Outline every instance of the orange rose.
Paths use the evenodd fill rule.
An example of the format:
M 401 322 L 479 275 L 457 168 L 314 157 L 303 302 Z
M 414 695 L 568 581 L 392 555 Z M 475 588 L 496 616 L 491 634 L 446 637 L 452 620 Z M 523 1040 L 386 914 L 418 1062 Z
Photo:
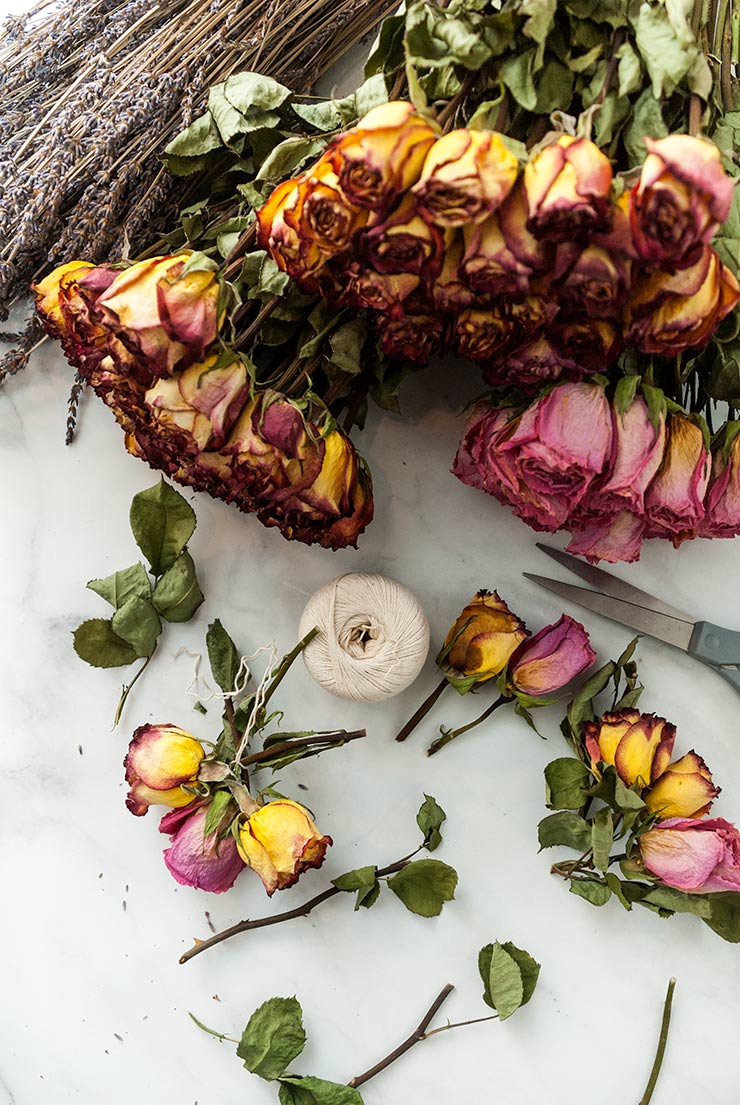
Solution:
M 501 673 L 518 647 L 529 635 L 523 622 L 512 612 L 496 592 L 480 590 L 465 607 L 448 633 L 436 661 L 451 684 L 461 693 L 465 693 L 478 684 L 488 681 Z
M 394 212 L 365 235 L 362 245 L 363 253 L 376 271 L 385 274 L 413 273 L 431 278 L 441 269 L 445 243 L 445 233 L 438 227 L 430 224 L 422 217 L 412 194 L 407 194 Z
M 516 156 L 507 148 L 499 135 L 493 132 L 461 129 L 450 132 L 438 139 L 428 152 L 419 181 L 413 188 L 421 213 L 431 222 L 442 227 L 455 227 L 483 220 L 501 204 L 513 186 L 518 174 L 518 162 Z
M 577 239 L 608 227 L 610 205 L 609 196 L 612 180 L 612 170 L 609 160 L 595 144 L 588 139 L 562 135 L 557 140 L 544 148 L 525 166 L 524 185 L 529 210 L 528 227 L 535 236 L 558 241 Z

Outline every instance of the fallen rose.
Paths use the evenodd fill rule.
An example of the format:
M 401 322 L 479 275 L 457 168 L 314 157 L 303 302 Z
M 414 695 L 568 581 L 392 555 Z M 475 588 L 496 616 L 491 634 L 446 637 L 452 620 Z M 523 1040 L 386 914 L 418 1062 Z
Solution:
M 512 655 L 529 634 L 523 622 L 512 612 L 496 592 L 480 590 L 465 607 L 449 631 L 437 659 L 446 679 L 461 693 L 465 693 L 477 685 L 495 677 L 503 671 Z
M 607 712 L 597 721 L 585 721 L 583 730 L 586 749 L 590 756 L 594 769 L 600 761 L 607 765 L 613 765 L 623 782 L 630 786 L 636 784 L 643 789 L 659 777 L 668 765 L 672 751 L 676 732 L 675 726 L 655 714 L 642 714 L 634 709 L 624 709 L 613 713 Z
M 507 681 L 515 691 L 535 697 L 547 695 L 562 688 L 576 676 L 591 666 L 595 659 L 595 653 L 591 647 L 588 634 L 582 625 L 564 613 L 557 622 L 544 628 L 520 645 L 510 662 Z
M 192 807 L 173 810 L 161 819 L 159 831 L 170 836 L 172 843 L 163 853 L 165 863 L 172 876 L 179 884 L 214 893 L 221 893 L 230 889 L 245 866 L 238 852 L 235 841 L 230 834 L 220 839 L 217 833 L 205 834 L 208 803 L 193 802 Z
M 323 865 L 327 848 L 332 844 L 331 838 L 320 834 L 308 813 L 299 803 L 286 799 L 276 799 L 260 807 L 239 826 L 237 847 L 242 860 L 259 875 L 269 896 L 294 884 L 305 870 Z
M 144 815 L 152 803 L 176 808 L 189 805 L 194 799 L 194 792 L 184 790 L 182 785 L 193 785 L 197 780 L 198 770 L 205 756 L 201 743 L 189 733 L 172 724 L 154 725 L 148 724 L 138 728 L 135 732 L 124 760 L 125 777 L 130 789 L 126 801 L 127 808 L 137 816 Z
M 692 818 L 671 818 L 659 823 L 639 838 L 638 844 L 644 867 L 667 885 L 688 893 L 706 893 L 740 890 L 740 833 L 734 825 L 721 818 L 699 820 Z

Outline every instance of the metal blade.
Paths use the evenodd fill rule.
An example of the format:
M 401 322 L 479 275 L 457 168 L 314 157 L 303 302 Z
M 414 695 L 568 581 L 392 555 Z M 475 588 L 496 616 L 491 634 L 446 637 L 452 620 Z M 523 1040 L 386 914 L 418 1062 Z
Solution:
M 622 601 L 634 604 L 689 624 L 693 627 L 695 621 L 692 617 L 644 591 L 622 580 L 559 549 L 537 542 L 537 547 L 557 562 L 602 592 Z
M 694 629 L 693 625 L 664 614 L 648 610 L 643 607 L 569 584 L 525 572 L 525 577 L 565 599 L 576 603 L 594 612 L 630 627 L 636 630 L 687 651 Z

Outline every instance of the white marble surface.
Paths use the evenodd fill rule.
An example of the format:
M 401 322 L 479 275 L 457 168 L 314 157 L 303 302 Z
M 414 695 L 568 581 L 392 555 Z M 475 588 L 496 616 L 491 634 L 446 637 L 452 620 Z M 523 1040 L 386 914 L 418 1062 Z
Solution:
M 531 532 L 493 501 L 458 484 L 448 472 L 462 422 L 455 410 L 478 390 L 475 370 L 444 364 L 407 382 L 403 419 L 375 411 L 359 440 L 374 473 L 377 512 L 357 551 L 331 553 L 294 544 L 208 497 L 189 493 L 199 521 L 191 546 L 207 599 L 191 624 L 167 627 L 163 647 L 135 690 L 117 732 L 110 727 L 123 670 L 93 671 L 73 654 L 70 632 L 81 619 L 105 613 L 103 603 L 83 584 L 137 559 L 127 520 L 130 497 L 156 479 L 148 468 L 124 452 L 120 430 L 96 398 L 86 397 L 77 442 L 64 447 L 65 403 L 72 374 L 56 350 L 46 345 L 27 370 L 0 392 L 3 552 L 0 592 L 2 679 L 2 848 L 0 1096 L 3 1105 L 220 1105 L 276 1101 L 275 1089 L 243 1071 L 230 1046 L 206 1036 L 187 1018 L 188 1010 L 221 1031 L 238 1034 L 251 1011 L 269 995 L 298 995 L 310 1040 L 296 1069 L 341 1081 L 364 1069 L 406 1037 L 444 982 L 457 984 L 444 1012 L 455 1020 L 482 1015 L 476 952 L 487 941 L 511 939 L 542 961 L 541 983 L 530 1005 L 507 1023 L 472 1026 L 426 1042 L 365 1087 L 366 1105 L 490 1102 L 494 1105 L 625 1105 L 638 1100 L 650 1070 L 667 979 L 678 976 L 673 1027 L 656 1105 L 685 1100 L 727 1105 L 739 1097 L 740 952 L 689 916 L 663 921 L 647 911 L 589 907 L 547 872 L 555 853 L 537 854 L 536 824 L 544 813 L 542 768 L 565 748 L 557 732 L 558 710 L 541 717 L 547 743 L 505 713 L 431 760 L 422 751 L 439 723 L 472 716 L 482 702 L 444 697 L 432 719 L 403 747 L 393 743 L 394 732 L 436 681 L 432 658 L 414 687 L 390 702 L 364 707 L 344 704 L 317 688 L 299 663 L 286 683 L 282 699 L 289 728 L 366 725 L 368 739 L 281 773 L 286 791 L 302 781 L 323 830 L 336 840 L 323 867 L 268 903 L 256 878 L 245 873 L 231 892 L 217 897 L 176 886 L 164 868 L 155 814 L 136 821 L 125 809 L 122 760 L 132 728 L 147 721 L 175 721 L 206 737 L 218 730 L 216 710 L 201 718 L 185 694 L 193 662 L 174 656 L 178 648 L 201 649 L 206 624 L 218 615 L 246 650 L 274 638 L 281 649 L 292 645 L 306 597 L 335 574 L 353 569 L 386 571 L 414 589 L 428 612 L 435 642 L 477 587 L 497 588 L 535 629 L 562 609 L 521 577 L 521 570 L 548 571 Z M 417 919 L 387 892 L 372 911 L 353 914 L 350 899 L 339 898 L 308 919 L 240 937 L 180 967 L 177 958 L 196 936 L 207 936 L 206 909 L 217 927 L 301 903 L 350 866 L 393 861 L 416 843 L 415 814 L 424 790 L 436 796 L 449 814 L 439 856 L 460 871 L 459 894 L 437 920 Z M 699 748 L 724 788 L 715 812 L 740 819 L 738 698 L 716 675 L 666 647 L 644 639 L 639 649 L 647 706 L 678 723 L 678 749 Z M 737 542 L 647 545 L 642 563 L 619 573 L 689 611 L 740 629 Z M 587 620 L 600 661 L 622 649 L 630 634 L 593 616 Z

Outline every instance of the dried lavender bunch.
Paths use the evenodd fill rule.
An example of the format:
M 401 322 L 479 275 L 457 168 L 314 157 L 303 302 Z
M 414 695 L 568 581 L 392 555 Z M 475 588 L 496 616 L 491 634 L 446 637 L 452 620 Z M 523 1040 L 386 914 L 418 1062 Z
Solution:
M 0 316 L 5 319 L 13 302 L 26 294 L 29 282 L 72 255 L 112 261 L 144 250 L 164 227 L 171 227 L 194 184 L 172 178 L 157 156 L 171 138 L 204 109 L 209 88 L 237 70 L 255 68 L 306 89 L 355 42 L 375 26 L 393 7 L 384 0 L 311 0 L 299 9 L 278 0 L 170 0 L 154 8 L 143 0 L 86 0 L 82 3 L 44 1 L 25 15 L 6 20 L 0 51 Z M 0 364 L 0 380 L 23 365 L 29 340 L 24 339 L 21 350 L 12 350 Z

